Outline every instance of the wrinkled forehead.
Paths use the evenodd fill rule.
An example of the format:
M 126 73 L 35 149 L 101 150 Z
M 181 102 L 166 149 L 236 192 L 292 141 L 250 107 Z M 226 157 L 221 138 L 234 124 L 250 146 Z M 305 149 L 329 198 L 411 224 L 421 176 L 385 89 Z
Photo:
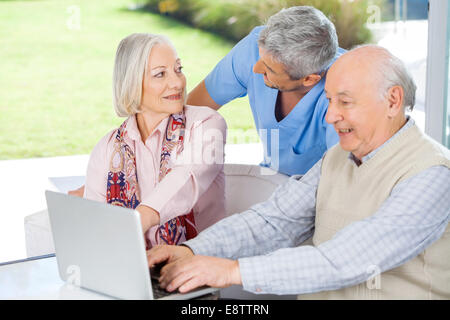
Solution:
M 175 49 L 172 44 L 163 42 L 164 43 L 158 43 L 154 45 L 151 49 L 149 53 L 148 61 L 147 65 L 153 67 L 158 64 L 167 64 L 176 62 L 179 58 Z
M 155 51 L 155 53 L 158 52 L 160 56 L 164 56 L 164 55 L 168 54 L 172 57 L 174 57 L 178 58 L 178 55 L 176 50 L 174 46 L 169 42 L 159 42 L 155 44 L 154 45 L 150 51 L 150 55 L 152 55 Z
M 377 84 L 375 71 L 370 61 L 360 56 L 356 56 L 350 53 L 347 53 L 339 58 L 331 67 L 328 71 L 326 78 L 325 90 L 330 93 L 347 92 L 359 93 L 363 88 L 370 84 L 375 85 Z

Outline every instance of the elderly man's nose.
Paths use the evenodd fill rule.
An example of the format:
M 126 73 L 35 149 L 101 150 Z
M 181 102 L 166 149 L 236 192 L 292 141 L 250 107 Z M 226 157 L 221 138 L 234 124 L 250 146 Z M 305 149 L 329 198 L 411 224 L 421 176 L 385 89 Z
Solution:
M 330 100 L 325 119 L 327 123 L 332 124 L 336 122 L 341 119 L 341 116 L 340 116 L 336 107 L 334 103 Z

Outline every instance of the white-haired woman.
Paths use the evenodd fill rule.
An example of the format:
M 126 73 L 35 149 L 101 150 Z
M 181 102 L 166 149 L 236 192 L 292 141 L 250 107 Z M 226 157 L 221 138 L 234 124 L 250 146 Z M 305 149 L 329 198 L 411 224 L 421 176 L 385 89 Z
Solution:
M 111 131 L 101 139 L 92 152 L 89 162 L 84 193 L 86 198 L 135 209 L 141 214 L 141 220 L 148 247 L 158 244 L 177 244 L 187 239 L 193 238 L 199 232 L 225 216 L 223 153 L 226 134 L 226 124 L 223 118 L 215 111 L 207 107 L 193 107 L 185 105 L 186 79 L 182 71 L 181 63 L 172 44 L 166 37 L 152 34 L 132 34 L 121 41 L 116 54 L 113 81 L 113 98 L 116 113 L 122 117 L 127 117 L 120 127 Z

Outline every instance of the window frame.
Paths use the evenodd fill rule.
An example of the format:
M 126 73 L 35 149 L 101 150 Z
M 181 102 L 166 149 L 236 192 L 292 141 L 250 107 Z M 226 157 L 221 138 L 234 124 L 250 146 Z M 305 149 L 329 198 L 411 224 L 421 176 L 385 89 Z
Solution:
M 449 1 L 435 0 L 429 0 L 428 46 L 427 69 L 426 99 L 425 106 L 425 132 L 435 140 L 449 147 L 449 143 L 446 132 L 447 130 L 447 120 L 449 81 L 449 47 L 450 27 L 449 23 L 450 9 Z

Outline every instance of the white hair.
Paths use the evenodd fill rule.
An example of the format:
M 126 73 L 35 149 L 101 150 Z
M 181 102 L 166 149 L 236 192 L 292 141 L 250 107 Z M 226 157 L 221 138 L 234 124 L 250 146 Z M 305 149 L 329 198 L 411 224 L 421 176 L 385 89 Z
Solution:
M 375 51 L 378 51 L 379 59 L 373 59 L 373 62 L 376 66 L 376 68 L 380 82 L 379 89 L 380 98 L 385 99 L 390 89 L 395 86 L 399 86 L 403 88 L 404 94 L 403 109 L 412 111 L 415 105 L 416 92 L 417 87 L 410 73 L 403 62 L 403 61 L 381 46 L 368 44 L 370 45 L 360 45 L 350 51 L 352 51 L 363 48 L 369 48 Z
M 334 25 L 321 11 L 309 6 L 296 6 L 282 10 L 269 18 L 265 27 L 260 33 L 258 44 L 278 61 L 286 66 L 286 71 L 294 81 L 311 74 L 319 73 L 325 70 L 336 54 L 338 47 L 338 39 Z
M 142 88 L 142 83 L 147 70 L 148 61 L 151 50 L 157 44 L 168 44 L 173 47 L 169 39 L 164 36 L 146 33 L 134 33 L 121 40 L 116 52 L 115 63 L 113 75 L 113 102 L 115 110 L 118 116 L 125 117 L 141 112 Z

